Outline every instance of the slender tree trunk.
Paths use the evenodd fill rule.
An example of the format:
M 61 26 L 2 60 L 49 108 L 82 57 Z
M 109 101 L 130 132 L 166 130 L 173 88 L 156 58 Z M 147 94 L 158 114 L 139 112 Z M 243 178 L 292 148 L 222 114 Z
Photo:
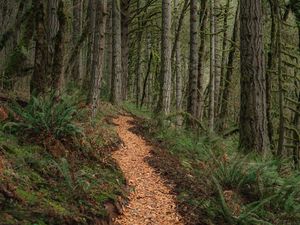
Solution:
M 215 28 L 216 24 L 215 23 L 215 10 L 214 12 L 215 6 L 215 0 L 211 0 L 210 7 L 210 21 L 211 19 L 210 28 L 211 37 L 210 40 L 210 74 L 209 93 L 209 132 L 213 133 L 214 129 L 215 111 L 215 92 L 216 66 L 216 45 L 215 47 L 216 42 L 215 37 L 216 39 L 216 34 Z
M 81 36 L 82 30 L 82 0 L 73 0 L 73 19 L 72 23 L 73 29 L 73 47 L 75 47 Z M 73 81 L 80 85 L 82 77 L 81 71 L 82 73 L 82 50 L 80 49 L 78 54 L 76 56 L 73 63 L 72 75 Z
M 197 20 L 198 22 L 197 13 L 197 1 L 195 0 L 191 0 L 190 3 L 190 50 L 189 71 L 189 80 L 188 95 L 188 99 L 187 112 L 190 113 L 195 119 L 197 116 L 197 94 L 198 90 L 197 90 L 198 68 L 198 45 L 197 41 L 198 37 L 197 28 L 198 25 Z M 195 127 L 194 119 L 190 120 L 189 119 L 191 127 Z
M 248 152 L 254 151 L 262 153 L 267 153 L 269 146 L 269 142 L 267 125 L 266 86 L 263 40 L 262 6 L 262 0 L 241 0 L 240 7 L 240 13 L 241 27 L 240 31 L 241 51 L 241 96 L 240 119 L 240 147 L 243 151 Z
M 197 80 L 198 97 L 197 116 L 198 120 L 202 121 L 203 113 L 204 109 L 203 88 L 204 67 L 205 59 L 205 53 L 206 47 L 205 43 L 206 33 L 205 35 L 206 30 L 208 6 L 208 2 L 207 0 L 203 0 L 202 2 L 201 0 L 200 19 L 200 41 L 198 61 L 198 82 Z
M 221 105 L 223 90 L 224 90 L 225 72 L 226 67 L 227 55 L 228 29 L 228 20 L 230 5 L 231 0 L 227 0 L 224 11 L 223 26 L 222 48 L 221 64 L 221 68 L 220 79 L 221 77 L 220 84 L 220 88 L 219 97 L 218 95 L 219 100 L 218 115 L 221 111 L 222 103 Z
M 128 66 L 129 46 L 129 41 L 128 37 L 129 33 L 129 6 L 130 0 L 122 0 L 121 3 L 121 24 L 122 52 L 122 96 L 123 100 L 126 100 L 127 96 L 128 72 Z
M 85 88 L 89 87 L 89 82 L 91 78 L 92 58 L 94 36 L 95 24 L 96 11 L 95 8 L 95 0 L 89 0 L 88 4 L 87 15 L 87 20 L 86 18 L 88 29 L 88 40 L 87 47 L 86 66 L 86 70 L 85 68 L 86 73 L 84 78 L 83 85 Z
M 121 18 L 120 5 L 120 1 L 118 0 L 113 0 L 112 5 L 112 30 L 113 34 L 112 47 L 112 54 L 113 58 L 112 63 L 112 78 L 113 80 L 112 85 L 111 98 L 111 102 L 115 104 L 120 104 L 122 98 L 121 94 L 122 84 L 122 64 L 121 43 Z
M 178 41 L 177 39 L 174 44 L 175 48 L 175 71 L 176 81 L 175 79 L 176 85 L 176 112 L 179 113 L 182 111 L 182 83 L 181 58 L 181 43 L 178 36 Z M 181 20 L 178 9 L 178 5 L 179 5 L 177 0 L 174 1 L 175 8 L 175 12 L 177 17 L 175 27 L 180 27 L 182 26 L 178 23 L 182 23 L 183 19 Z M 178 114 L 176 118 L 176 123 L 177 127 L 181 127 L 183 122 L 183 118 L 182 115 Z M 179 35 L 180 31 L 177 32 L 179 32 L 178 35 L 177 34 L 175 28 L 175 37 L 177 36 Z
M 92 63 L 91 78 L 88 99 L 88 104 L 91 104 L 92 108 L 92 117 L 96 116 L 96 111 L 98 104 L 99 97 L 100 93 L 101 83 L 103 75 L 103 63 L 104 57 L 105 35 L 106 22 L 107 12 L 107 5 L 106 0 L 96 1 L 96 24 L 97 24 L 94 36 L 93 58 Z
M 144 103 L 144 100 L 146 95 L 146 91 L 147 85 L 151 70 L 151 66 L 153 57 L 153 55 L 151 51 L 150 56 L 148 60 L 148 63 L 146 75 L 144 80 L 143 87 L 141 102 L 140 107 L 142 107 Z
M 278 67 L 278 61 L 279 53 L 280 55 L 279 49 L 278 34 L 279 30 L 277 18 L 281 17 L 280 16 L 280 11 L 279 4 L 278 0 L 269 0 L 269 3 L 271 11 L 271 32 L 270 45 L 270 49 L 268 53 L 268 58 L 266 76 L 266 87 L 267 93 L 266 97 L 267 101 L 267 111 L 268 129 L 269 139 L 272 146 L 273 142 L 273 127 L 271 115 L 272 103 L 272 94 L 271 96 L 272 88 L 272 81 L 274 76 L 272 75 L 276 75 Z
M 140 103 L 141 86 L 142 70 L 142 65 L 141 61 L 142 53 L 142 40 L 143 34 L 140 14 L 138 17 L 138 23 L 137 42 L 137 54 L 136 52 L 137 58 L 136 62 L 135 75 L 135 82 L 136 100 L 136 106 L 139 107 Z M 140 4 L 140 0 L 138 0 L 137 5 L 137 10 L 139 10 L 141 6 Z
M 160 110 L 164 115 L 165 115 L 169 114 L 170 110 L 171 102 L 171 39 L 170 41 L 171 33 L 171 0 L 166 0 L 162 1 L 162 29 L 161 50 L 161 77 L 163 78 L 162 89 L 161 94 L 162 92 L 162 106 Z
M 228 57 L 227 68 L 224 80 L 224 86 L 221 100 L 220 123 L 220 130 L 225 130 L 228 126 L 226 121 L 229 115 L 229 103 L 231 87 L 231 83 L 233 78 L 233 70 L 234 64 L 233 66 L 235 54 L 237 46 L 237 41 L 240 22 L 239 19 L 239 13 L 240 9 L 239 8 L 239 4 L 238 4 L 235 16 L 234 26 L 233 28 L 231 40 L 230 49 Z

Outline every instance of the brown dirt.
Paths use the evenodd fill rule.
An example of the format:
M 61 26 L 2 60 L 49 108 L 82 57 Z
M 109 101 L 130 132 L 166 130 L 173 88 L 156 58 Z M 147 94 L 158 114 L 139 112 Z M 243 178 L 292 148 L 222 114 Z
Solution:
M 154 138 L 154 134 L 157 130 L 154 125 L 149 125 L 149 121 L 139 117 L 133 116 L 136 119 L 132 121 L 132 127 L 130 131 L 138 135 L 143 136 L 148 143 L 152 146 L 151 153 L 146 159 L 147 163 L 157 171 L 164 179 L 173 184 L 172 189 L 175 194 L 181 197 L 177 199 L 177 210 L 184 219 L 185 225 L 202 225 L 213 224 L 209 221 L 206 221 L 207 215 L 199 208 L 189 203 L 191 199 L 208 199 L 213 193 L 207 189 L 207 185 L 203 179 L 195 179 L 195 177 L 190 175 L 190 171 L 188 171 L 182 166 L 178 156 L 172 154 L 168 151 L 169 145 L 167 142 L 161 141 Z M 189 195 L 182 197 L 181 193 L 187 190 L 189 190 Z M 204 164 L 194 165 L 193 166 L 198 166 L 203 169 L 208 166 Z M 215 223 L 219 225 L 223 223 Z
M 172 189 L 152 167 L 146 162 L 146 158 L 150 156 L 151 146 L 139 136 L 129 131 L 133 127 L 132 123 L 133 117 L 121 116 L 113 121 L 118 125 L 117 130 L 118 134 L 124 143 L 119 150 L 113 153 L 113 158 L 117 161 L 125 176 L 129 184 L 134 190 L 130 195 L 128 205 L 124 208 L 123 213 L 115 220 L 115 224 L 126 225 L 184 225 L 183 218 L 178 213 L 176 209 L 176 198 L 172 193 Z

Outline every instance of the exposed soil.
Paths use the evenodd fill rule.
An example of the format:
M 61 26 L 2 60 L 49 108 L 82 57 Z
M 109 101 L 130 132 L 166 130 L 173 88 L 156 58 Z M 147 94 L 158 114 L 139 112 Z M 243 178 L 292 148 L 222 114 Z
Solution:
M 122 170 L 129 184 L 133 190 L 129 197 L 129 203 L 124 209 L 122 214 L 115 220 L 115 224 L 126 225 L 184 225 L 183 219 L 177 211 L 176 198 L 172 191 L 173 188 L 169 185 L 166 182 L 155 169 L 148 164 L 146 160 L 151 154 L 152 146 L 148 144 L 143 138 L 130 131 L 135 126 L 132 124 L 133 118 L 128 116 L 121 116 L 113 121 L 118 125 L 117 132 L 124 143 L 119 150 L 113 153 L 113 157 L 117 162 Z

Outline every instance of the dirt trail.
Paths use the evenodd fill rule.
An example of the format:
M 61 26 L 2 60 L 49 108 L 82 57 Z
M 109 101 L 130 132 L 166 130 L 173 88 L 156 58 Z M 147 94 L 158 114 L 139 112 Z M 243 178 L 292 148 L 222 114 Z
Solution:
M 129 123 L 134 119 L 127 116 L 121 116 L 113 121 L 118 125 L 117 130 L 118 134 L 125 144 L 117 151 L 113 155 L 114 159 L 117 161 L 125 175 L 125 176 L 129 183 L 134 188 L 129 197 L 129 204 L 124 210 L 123 214 L 117 218 L 115 224 L 126 225 L 183 225 L 182 218 L 176 211 L 175 196 L 171 194 L 171 189 L 164 183 L 162 178 L 156 173 L 154 169 L 147 164 L 144 159 L 149 156 L 151 147 L 139 136 L 128 130 L 134 126 Z

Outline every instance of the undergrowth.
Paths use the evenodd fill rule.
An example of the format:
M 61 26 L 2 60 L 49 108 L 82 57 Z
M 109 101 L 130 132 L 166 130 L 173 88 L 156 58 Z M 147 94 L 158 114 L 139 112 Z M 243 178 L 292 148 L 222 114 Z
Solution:
M 238 137 L 234 135 L 226 139 L 218 136 L 207 136 L 202 133 L 197 133 L 180 129 L 176 129 L 170 124 L 160 126 L 151 119 L 140 121 L 144 134 L 151 140 L 156 143 L 162 148 L 161 152 L 153 151 L 154 157 L 160 156 L 160 162 L 153 165 L 162 170 L 162 174 L 167 174 L 168 178 L 176 182 L 176 188 L 179 203 L 182 207 L 181 211 L 186 211 L 190 218 L 194 215 L 194 222 L 191 218 L 188 224 L 196 224 L 200 223 L 209 224 L 231 224 L 256 225 L 260 224 L 277 225 L 300 225 L 300 171 L 294 171 L 287 161 L 270 157 L 266 159 L 254 154 L 248 155 L 241 154 L 238 150 Z M 136 113 L 136 108 L 130 112 L 140 117 L 143 113 Z M 173 165 L 164 166 L 167 161 L 174 161 Z
M 60 139 L 67 136 L 72 136 L 81 135 L 82 131 L 80 127 L 74 123 L 75 119 L 79 117 L 82 111 L 78 109 L 76 98 L 65 95 L 58 99 L 56 97 L 54 93 L 50 95 L 45 97 L 32 97 L 26 107 L 22 107 L 17 103 L 11 104 L 10 108 L 11 110 L 11 120 L 4 125 L 4 129 L 9 129 L 13 133 L 19 133 L 31 135 L 39 135 L 43 134 L 48 135 L 53 135 L 55 138 Z
M 15 104 L 11 108 L 11 116 L 8 120 L 1 123 L 0 142 L 0 224 L 95 224 L 102 223 L 101 220 L 107 218 L 107 211 L 104 204 L 111 203 L 115 204 L 120 196 L 125 196 L 125 180 L 119 168 L 111 158 L 110 153 L 113 147 L 118 145 L 119 140 L 113 126 L 107 118 L 112 115 L 116 115 L 119 110 L 107 103 L 103 103 L 103 109 L 92 122 L 88 118 L 88 110 L 84 109 L 79 112 L 82 107 L 80 102 L 73 101 L 74 97 L 64 97 L 57 102 L 52 96 L 44 98 L 35 98 L 24 108 Z M 51 136 L 51 148 L 45 148 L 44 142 L 48 141 L 46 134 Z M 61 150 L 63 154 L 52 154 Z M 43 141 L 34 141 L 38 139 Z

